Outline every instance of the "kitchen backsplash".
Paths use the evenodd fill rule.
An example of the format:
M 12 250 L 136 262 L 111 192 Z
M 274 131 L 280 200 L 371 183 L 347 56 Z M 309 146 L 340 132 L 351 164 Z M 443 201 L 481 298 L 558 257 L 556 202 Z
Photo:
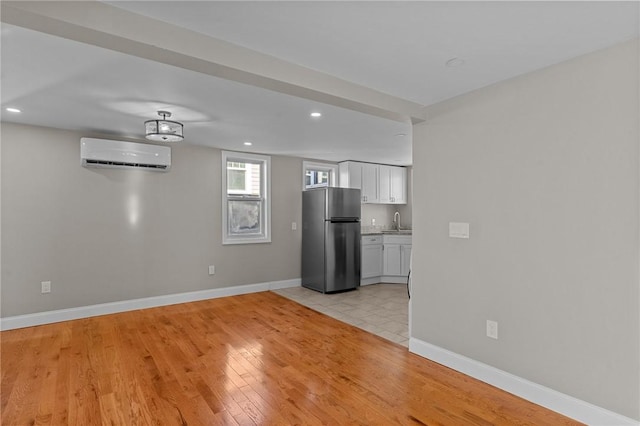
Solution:
M 404 219 L 403 214 L 405 209 L 399 209 L 400 206 L 376 204 L 363 204 L 361 214 L 361 230 L 363 233 L 372 232 L 378 232 L 384 230 L 392 229 L 393 225 L 393 216 L 396 211 L 400 211 L 400 223 L 402 228 L 411 228 L 410 218 Z M 371 223 L 373 219 L 376 223 Z

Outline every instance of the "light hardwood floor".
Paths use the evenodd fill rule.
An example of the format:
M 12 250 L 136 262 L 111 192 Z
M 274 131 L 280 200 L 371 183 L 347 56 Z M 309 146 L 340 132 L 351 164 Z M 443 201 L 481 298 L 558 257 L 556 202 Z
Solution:
M 1 332 L 1 411 L 3 425 L 250 425 L 381 425 L 404 424 L 445 425 L 573 425 L 578 423 L 408 352 L 406 348 L 312 310 L 271 292 L 252 294 L 170 306 Z

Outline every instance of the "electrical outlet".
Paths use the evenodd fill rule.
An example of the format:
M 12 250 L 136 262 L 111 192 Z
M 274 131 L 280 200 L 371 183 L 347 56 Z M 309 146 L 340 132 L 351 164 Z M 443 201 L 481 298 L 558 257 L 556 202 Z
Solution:
M 215 266 L 213 265 L 209 265 L 208 270 L 209 275 L 214 275 L 215 273 Z
M 51 281 L 44 281 L 42 282 L 41 283 L 41 293 L 43 294 L 52 292 L 51 291 Z
M 498 339 L 498 324 L 496 321 L 488 320 L 486 322 L 486 336 L 494 339 Z
M 297 231 L 297 224 L 296 222 L 292 222 L 291 225 L 291 229 L 295 231 L 296 229 Z

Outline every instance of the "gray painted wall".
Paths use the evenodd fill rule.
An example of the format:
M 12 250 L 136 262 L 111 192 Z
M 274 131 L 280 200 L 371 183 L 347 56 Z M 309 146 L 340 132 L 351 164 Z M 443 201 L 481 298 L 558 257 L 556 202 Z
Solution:
M 507 81 L 427 109 L 428 121 L 413 128 L 414 202 L 413 266 L 414 288 L 413 337 L 455 352 L 627 416 L 640 420 L 639 279 L 639 89 L 638 44 L 636 40 Z M 471 223 L 470 240 L 447 238 L 450 221 Z M 499 321 L 499 341 L 485 337 L 485 320 Z
M 168 173 L 129 170 L 84 168 L 80 164 L 80 139 L 83 134 L 46 128 L 3 123 L 1 134 L 2 316 L 9 316 L 160 295 L 247 284 L 300 278 L 300 231 L 291 231 L 291 222 L 301 220 L 301 159 L 272 156 L 272 243 L 226 246 L 221 245 L 221 155 L 219 150 L 187 144 L 172 145 L 172 170 Z M 52 280 L 52 294 L 40 294 L 40 281 Z M 208 276 L 209 264 L 216 265 L 216 275 Z

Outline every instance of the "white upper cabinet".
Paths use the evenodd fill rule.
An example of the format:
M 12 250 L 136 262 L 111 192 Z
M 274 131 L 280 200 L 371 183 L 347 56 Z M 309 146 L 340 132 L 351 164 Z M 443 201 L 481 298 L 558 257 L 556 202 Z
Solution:
M 379 166 L 376 164 L 366 163 L 362 163 L 362 194 L 365 203 L 379 203 Z
M 384 165 L 379 165 L 379 180 L 380 196 L 379 194 L 380 203 L 385 204 L 406 204 L 407 180 L 407 168 Z
M 390 199 L 392 204 L 407 204 L 407 169 L 404 167 L 390 167 Z
M 340 187 L 361 189 L 362 203 L 395 204 L 407 204 L 407 168 L 401 167 L 349 161 L 339 163 Z
M 378 187 L 379 183 L 379 166 L 376 164 L 355 162 L 351 161 L 348 161 L 339 163 L 340 185 L 341 187 L 361 189 L 361 199 L 362 203 L 379 203 L 379 191 Z
M 379 165 L 379 186 L 380 192 L 379 197 L 380 203 L 385 204 L 391 204 L 391 189 L 390 184 L 391 166 L 383 165 Z

